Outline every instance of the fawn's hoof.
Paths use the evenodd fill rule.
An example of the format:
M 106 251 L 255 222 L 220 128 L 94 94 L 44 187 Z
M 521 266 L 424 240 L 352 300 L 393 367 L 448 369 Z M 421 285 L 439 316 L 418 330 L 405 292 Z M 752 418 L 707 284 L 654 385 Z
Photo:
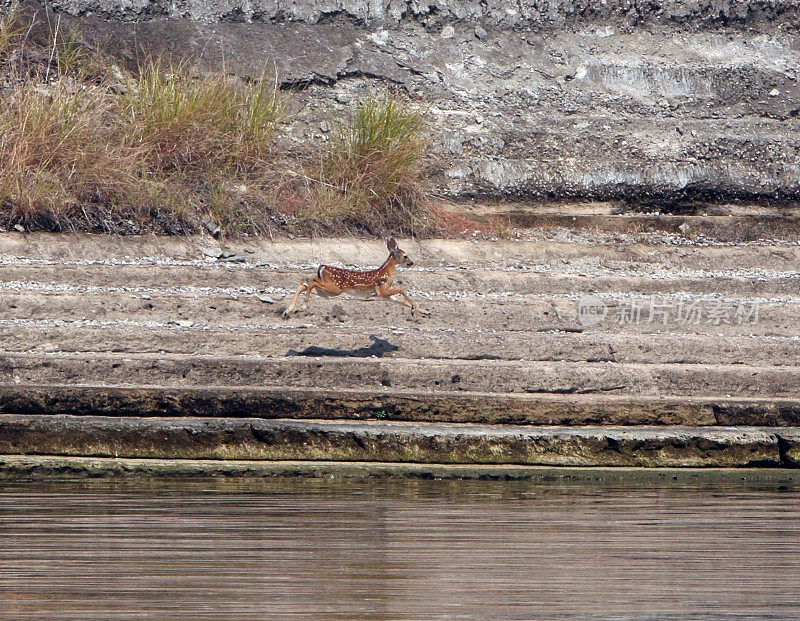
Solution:
M 417 308 L 412 310 L 412 316 L 415 312 L 418 313 L 424 316 L 428 316 L 432 313 L 430 311 L 426 309 L 421 307 L 417 307 Z
M 284 310 L 282 314 L 282 318 L 284 319 L 288 319 L 291 317 L 291 313 L 287 310 Z

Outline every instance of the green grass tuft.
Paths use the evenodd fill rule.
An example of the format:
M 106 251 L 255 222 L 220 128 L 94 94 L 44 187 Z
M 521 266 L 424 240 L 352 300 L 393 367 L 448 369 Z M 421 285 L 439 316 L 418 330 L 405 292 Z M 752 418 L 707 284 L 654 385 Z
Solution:
M 130 78 L 120 98 L 120 111 L 129 138 L 145 147 L 149 158 L 148 165 L 156 171 L 209 172 L 232 166 L 251 168 L 258 165 L 257 159 L 269 153 L 277 126 L 284 115 L 284 100 L 273 83 L 266 80 L 248 83 L 229 77 L 223 71 L 197 76 L 185 62 L 169 68 L 161 59 L 148 61 L 137 76 Z
M 54 57 L 59 74 L 77 73 L 84 74 L 89 70 L 89 56 L 87 52 L 80 42 L 80 34 L 78 30 L 74 29 L 70 29 L 65 33 L 60 33 L 55 37 L 54 46 Z
M 20 14 L 18 9 L 12 9 L 9 13 L 4 16 L 0 17 L 0 61 L 10 52 L 18 48 L 22 39 L 25 30 L 20 25 Z
M 397 98 L 387 95 L 381 98 L 370 98 L 360 104 L 348 123 L 335 125 L 325 154 L 319 168 L 315 208 L 320 217 L 340 219 L 346 227 L 360 229 L 373 233 L 397 232 L 412 233 L 422 228 L 424 215 L 423 203 L 425 195 L 420 181 L 424 173 L 427 141 L 424 135 L 424 118 L 422 113 L 409 107 Z

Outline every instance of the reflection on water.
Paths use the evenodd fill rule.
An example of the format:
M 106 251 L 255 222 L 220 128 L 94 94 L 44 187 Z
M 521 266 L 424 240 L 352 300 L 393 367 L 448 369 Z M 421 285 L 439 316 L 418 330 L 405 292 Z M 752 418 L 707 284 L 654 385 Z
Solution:
M 165 483 L 121 482 L 34 484 L 21 482 L 0 484 L 0 616 L 4 618 L 95 618 L 146 616 L 177 618 L 253 618 L 302 616 L 320 618 L 456 618 L 529 619 L 575 617 L 685 619 L 736 617 L 800 618 L 800 492 L 794 489 L 701 488 L 600 486 L 507 482 L 326 482 L 295 479 L 278 481 Z

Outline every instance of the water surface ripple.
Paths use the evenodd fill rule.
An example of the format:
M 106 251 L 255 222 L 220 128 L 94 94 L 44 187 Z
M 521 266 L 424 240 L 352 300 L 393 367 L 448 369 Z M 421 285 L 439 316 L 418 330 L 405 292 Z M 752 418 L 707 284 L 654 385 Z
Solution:
M 326 482 L 293 479 L 269 482 L 121 483 L 2 483 L 0 489 L 0 618 L 184 618 L 469 619 L 639 619 L 800 618 L 800 492 L 795 489 L 748 489 L 717 487 L 553 485 L 518 482 Z

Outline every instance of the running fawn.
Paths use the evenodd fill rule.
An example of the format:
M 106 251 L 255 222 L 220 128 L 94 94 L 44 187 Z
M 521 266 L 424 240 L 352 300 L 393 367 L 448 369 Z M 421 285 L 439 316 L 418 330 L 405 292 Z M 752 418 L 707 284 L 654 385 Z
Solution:
M 413 262 L 403 250 L 398 247 L 394 238 L 390 238 L 387 243 L 390 255 L 379 268 L 371 270 L 354 270 L 325 265 L 320 265 L 316 272 L 316 276 L 300 284 L 289 306 L 283 313 L 283 318 L 289 318 L 293 312 L 303 311 L 307 309 L 311 294 L 316 289 L 320 289 L 319 293 L 335 296 L 351 290 L 376 294 L 383 298 L 400 295 L 397 301 L 411 308 L 412 316 L 415 311 L 428 316 L 429 311 L 419 306 L 401 287 L 392 285 L 397 265 L 413 266 Z M 305 292 L 305 298 L 300 307 L 296 309 L 299 298 Z

